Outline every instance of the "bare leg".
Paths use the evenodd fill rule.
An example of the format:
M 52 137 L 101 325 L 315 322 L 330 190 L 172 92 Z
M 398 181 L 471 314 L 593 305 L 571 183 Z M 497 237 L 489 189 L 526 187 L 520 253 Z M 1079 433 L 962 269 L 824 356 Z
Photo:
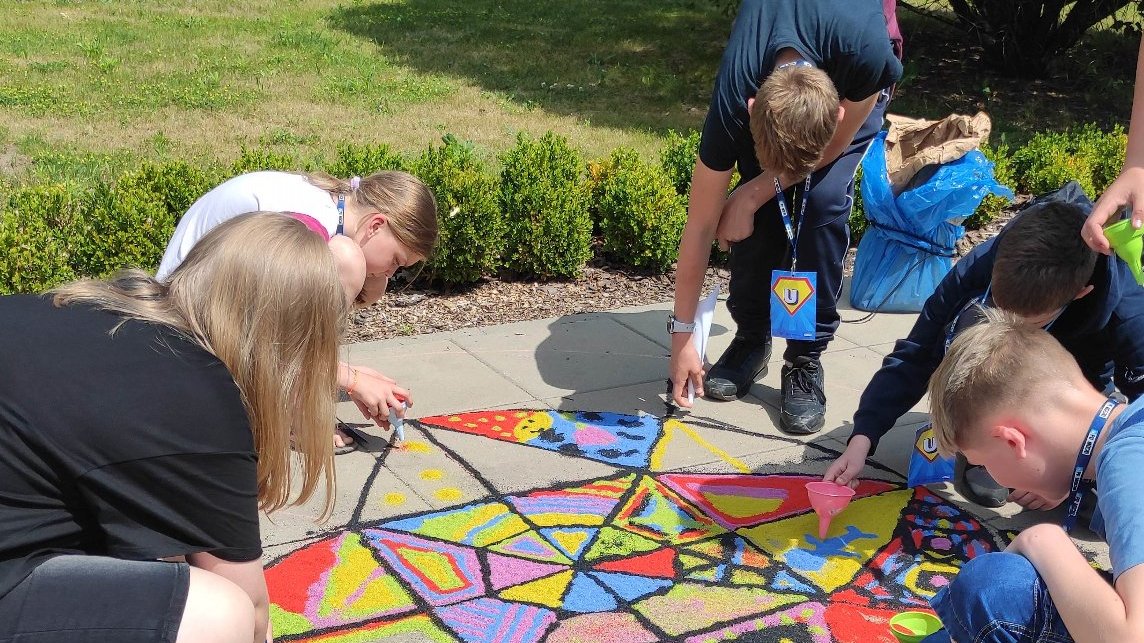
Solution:
M 248 595 L 234 583 L 216 574 L 191 566 L 188 596 L 175 643 L 253 643 L 255 626 L 254 608 Z

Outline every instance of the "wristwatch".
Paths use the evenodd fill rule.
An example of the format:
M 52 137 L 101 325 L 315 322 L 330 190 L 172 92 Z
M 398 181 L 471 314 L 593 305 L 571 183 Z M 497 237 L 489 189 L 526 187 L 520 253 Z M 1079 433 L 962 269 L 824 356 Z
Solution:
M 678 319 L 673 315 L 669 315 L 667 321 L 667 329 L 669 334 L 682 333 L 690 333 L 694 331 L 695 327 L 695 323 L 685 323 Z

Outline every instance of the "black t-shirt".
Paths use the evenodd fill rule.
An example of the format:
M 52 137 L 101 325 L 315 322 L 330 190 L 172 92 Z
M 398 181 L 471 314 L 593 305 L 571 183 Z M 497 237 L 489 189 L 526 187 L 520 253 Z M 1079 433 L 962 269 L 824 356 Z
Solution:
M 261 556 L 257 501 L 256 457 L 249 422 L 236 385 L 226 368 L 216 357 L 166 327 L 134 321 L 86 306 L 55 308 L 47 298 L 32 296 L 0 297 L 0 597 L 7 593 L 39 564 L 54 554 L 77 553 L 146 560 L 206 551 L 229 561 L 253 561 Z M 123 322 L 113 335 L 108 331 Z
M 729 171 L 736 163 L 744 181 L 761 173 L 753 147 L 746 101 L 755 96 L 764 78 L 772 72 L 777 51 L 791 47 L 830 76 L 841 98 L 857 102 L 891 86 L 902 76 L 902 66 L 894 54 L 887 28 L 881 0 L 743 0 L 720 65 L 701 139 L 699 154 L 704 164 L 717 171 Z

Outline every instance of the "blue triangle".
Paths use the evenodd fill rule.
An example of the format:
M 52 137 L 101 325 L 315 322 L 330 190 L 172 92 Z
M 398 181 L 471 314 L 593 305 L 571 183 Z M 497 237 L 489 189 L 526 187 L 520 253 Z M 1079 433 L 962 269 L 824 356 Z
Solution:
M 577 573 L 574 577 L 567 593 L 563 600 L 562 608 L 570 612 L 591 613 L 610 611 L 618 607 L 614 597 L 594 580 L 583 573 Z
M 778 590 L 791 590 L 803 593 L 808 593 L 812 594 L 816 592 L 814 588 L 809 586 L 785 570 L 782 570 L 775 574 L 772 584 L 772 588 Z
M 614 572 L 594 571 L 590 573 L 598 580 L 614 591 L 626 601 L 631 602 L 655 592 L 664 587 L 672 585 L 674 581 L 667 579 L 651 578 Z

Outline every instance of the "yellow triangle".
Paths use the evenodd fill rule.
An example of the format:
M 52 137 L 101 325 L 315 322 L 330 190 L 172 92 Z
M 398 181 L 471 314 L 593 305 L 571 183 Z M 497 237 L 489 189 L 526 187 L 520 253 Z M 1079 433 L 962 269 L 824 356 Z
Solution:
M 557 543 L 564 551 L 574 555 L 581 550 L 582 546 L 589 537 L 589 532 L 582 530 L 577 531 L 556 531 L 552 532 L 553 539 L 557 541 Z
M 903 509 L 913 496 L 913 491 L 908 489 L 888 492 L 854 501 L 832 520 L 825 543 L 818 540 L 818 516 L 813 512 L 737 531 L 774 558 L 783 562 L 828 593 L 850 582 L 863 566 L 892 539 Z
M 507 588 L 498 595 L 506 600 L 539 604 L 554 608 L 558 608 L 563 604 L 561 599 L 573 576 L 573 570 L 567 570 L 531 582 Z
M 703 492 L 702 496 L 717 510 L 730 517 L 737 518 L 745 518 L 767 514 L 778 509 L 782 503 L 783 499 L 773 499 L 757 498 L 740 495 L 722 494 L 707 492 Z

